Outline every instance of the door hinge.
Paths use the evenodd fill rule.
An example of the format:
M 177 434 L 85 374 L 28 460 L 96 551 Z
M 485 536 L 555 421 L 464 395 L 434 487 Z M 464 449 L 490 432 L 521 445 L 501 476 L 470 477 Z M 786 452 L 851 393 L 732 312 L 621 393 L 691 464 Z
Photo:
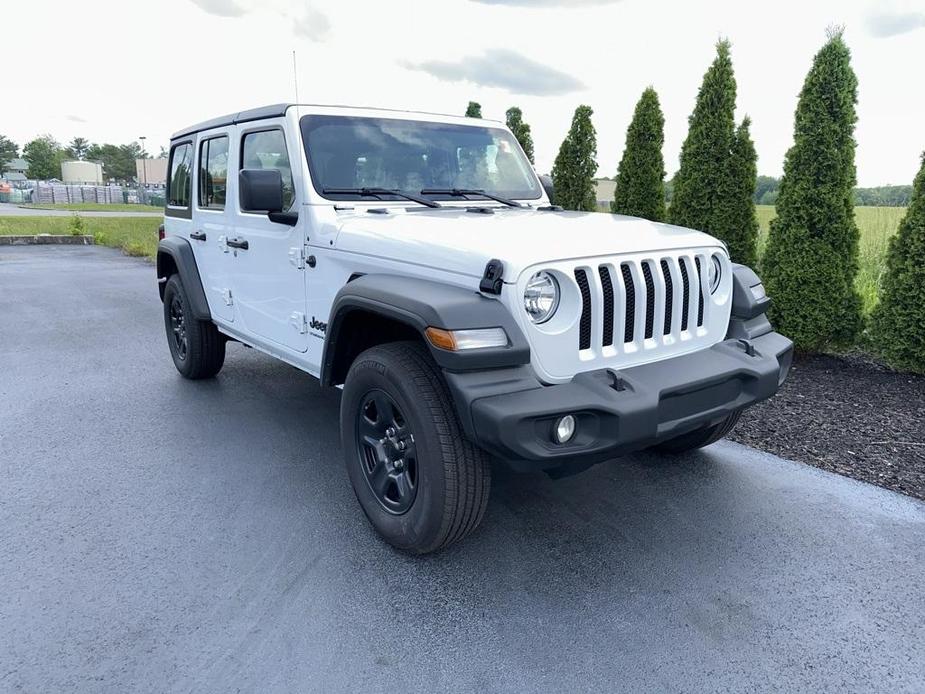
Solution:
M 305 265 L 305 253 L 303 247 L 294 247 L 289 249 L 288 256 L 289 254 L 289 261 L 291 265 L 298 269 L 304 269 Z
M 222 291 L 222 297 L 226 306 L 233 306 L 233 300 L 232 293 L 230 289 L 227 288 Z
M 293 312 L 290 316 L 290 324 L 298 330 L 299 334 L 304 334 L 308 332 L 308 325 L 305 314 L 300 312 Z

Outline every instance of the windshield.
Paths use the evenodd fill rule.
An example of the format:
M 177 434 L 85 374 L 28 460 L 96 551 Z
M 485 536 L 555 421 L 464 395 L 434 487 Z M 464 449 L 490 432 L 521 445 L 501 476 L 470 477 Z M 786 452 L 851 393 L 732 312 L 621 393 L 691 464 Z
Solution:
M 481 190 L 510 199 L 538 199 L 542 192 L 533 170 L 513 136 L 501 128 L 380 118 L 314 115 L 302 117 L 301 127 L 314 188 L 326 198 L 337 200 L 370 200 L 354 190 L 363 188 L 392 189 L 418 194 L 426 189 L 428 198 L 443 200 L 459 199 L 449 191 L 453 189 Z M 445 189 L 445 193 L 431 192 L 435 189 Z M 386 193 L 381 199 L 391 199 Z

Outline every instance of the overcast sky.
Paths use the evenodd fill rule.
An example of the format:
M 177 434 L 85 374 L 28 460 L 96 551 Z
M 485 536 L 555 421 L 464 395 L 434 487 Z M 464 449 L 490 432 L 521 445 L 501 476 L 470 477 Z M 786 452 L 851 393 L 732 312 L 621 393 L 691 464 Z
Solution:
M 802 82 L 829 24 L 844 24 L 860 86 L 857 165 L 860 185 L 911 183 L 925 144 L 925 89 L 921 88 L 925 59 L 925 0 L 785 0 L 757 3 L 740 0 L 398 0 L 160 0 L 142 3 L 134 0 L 49 0 L 4 3 L 3 69 L 0 131 L 20 144 L 46 131 L 64 143 L 74 136 L 120 144 L 146 134 L 149 151 L 157 152 L 172 132 L 188 124 L 241 109 L 294 99 L 292 50 L 296 51 L 300 101 L 462 113 L 470 99 L 482 102 L 484 117 L 502 119 L 507 106 L 518 105 L 533 128 L 538 171 L 548 172 L 578 104 L 593 106 L 601 176 L 615 174 L 632 110 L 643 89 L 651 83 L 658 91 L 666 119 L 665 159 L 669 175 L 673 174 L 698 87 L 720 37 L 730 38 L 738 86 L 738 116 L 751 115 L 761 174 L 779 175 L 792 134 L 794 108 Z

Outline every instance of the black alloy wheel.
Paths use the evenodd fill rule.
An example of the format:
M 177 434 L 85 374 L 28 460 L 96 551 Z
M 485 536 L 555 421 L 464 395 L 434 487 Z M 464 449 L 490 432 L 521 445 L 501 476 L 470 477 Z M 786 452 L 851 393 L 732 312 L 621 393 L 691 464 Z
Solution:
M 382 390 L 374 389 L 366 393 L 360 400 L 356 430 L 358 462 L 373 494 L 381 506 L 391 514 L 400 515 L 408 511 L 413 504 L 417 493 L 417 476 L 418 468 L 414 438 L 408 422 L 394 400 Z
M 186 360 L 189 349 L 189 342 L 186 328 L 184 307 L 181 298 L 179 294 L 174 294 L 171 299 L 169 309 L 170 326 L 172 331 L 172 337 L 176 351 L 177 357 L 181 360 Z

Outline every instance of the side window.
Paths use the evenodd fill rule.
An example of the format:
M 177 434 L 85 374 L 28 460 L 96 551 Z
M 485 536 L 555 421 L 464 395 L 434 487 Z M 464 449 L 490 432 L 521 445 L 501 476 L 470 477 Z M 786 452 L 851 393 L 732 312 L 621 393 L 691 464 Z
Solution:
M 181 207 L 189 207 L 191 196 L 191 180 L 193 149 L 191 143 L 184 143 L 172 147 L 170 158 L 170 176 L 168 186 L 168 206 Z
M 228 162 L 228 152 L 229 140 L 227 136 L 222 136 L 204 140 L 200 145 L 199 166 L 199 182 L 198 203 L 200 207 L 219 209 L 224 208 L 226 199 Z
M 281 130 L 275 129 L 263 131 L 247 133 L 242 137 L 241 169 L 276 169 L 280 171 L 283 184 L 283 201 L 285 209 L 289 209 L 294 201 L 294 187 L 292 173 L 284 136 Z

